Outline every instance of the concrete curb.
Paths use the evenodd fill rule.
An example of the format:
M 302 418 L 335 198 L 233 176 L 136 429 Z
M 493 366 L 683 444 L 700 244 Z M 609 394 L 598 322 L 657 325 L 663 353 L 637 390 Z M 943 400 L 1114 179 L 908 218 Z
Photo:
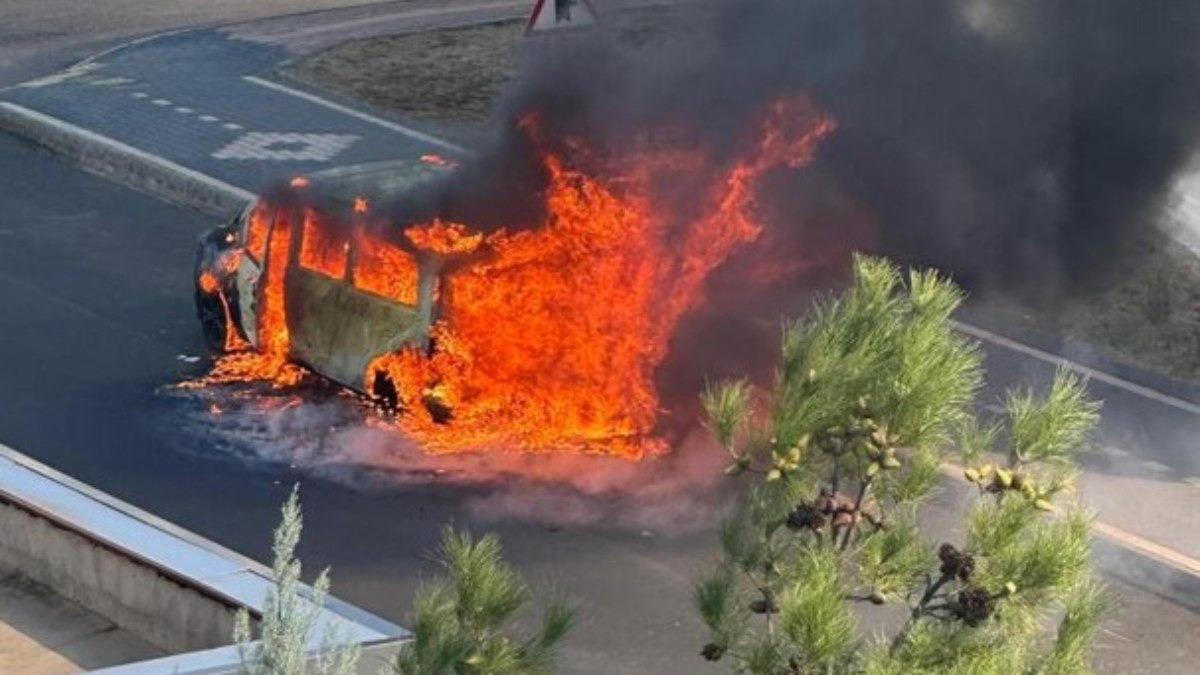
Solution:
M 0 102 L 0 130 L 16 135 L 70 159 L 89 172 L 166 200 L 223 218 L 233 217 L 256 197 L 253 193 L 205 175 L 105 136 L 10 102 Z
M 63 474 L 0 443 L 0 501 L 51 525 L 54 531 L 66 531 L 95 547 L 114 553 L 139 569 L 145 569 L 204 597 L 232 607 L 245 607 L 254 617 L 261 617 L 266 597 L 274 588 L 270 568 Z M 399 626 L 333 596 L 326 596 L 318 611 L 317 622 L 306 646 L 311 653 L 322 649 L 324 632 L 331 627 L 345 640 L 367 645 L 392 645 L 409 637 L 407 632 Z M 158 675 L 162 673 L 193 675 L 237 672 L 240 661 L 237 646 L 228 645 L 194 651 L 186 651 L 154 659 L 97 670 L 107 675 Z M 127 593 L 131 582 L 115 579 L 98 583 L 106 592 Z M 307 600 L 311 598 L 311 587 L 301 586 L 298 595 Z M 113 568 L 82 563 L 84 570 L 109 570 Z M 42 551 L 29 548 L 30 556 L 45 555 Z M 101 607 L 90 608 L 103 615 Z

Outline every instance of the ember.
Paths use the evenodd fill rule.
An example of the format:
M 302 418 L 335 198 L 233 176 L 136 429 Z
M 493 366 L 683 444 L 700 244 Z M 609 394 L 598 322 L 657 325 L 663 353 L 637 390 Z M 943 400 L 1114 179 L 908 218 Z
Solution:
M 420 157 L 421 161 L 432 164 L 449 167 L 456 166 L 456 162 L 436 154 L 425 154 Z

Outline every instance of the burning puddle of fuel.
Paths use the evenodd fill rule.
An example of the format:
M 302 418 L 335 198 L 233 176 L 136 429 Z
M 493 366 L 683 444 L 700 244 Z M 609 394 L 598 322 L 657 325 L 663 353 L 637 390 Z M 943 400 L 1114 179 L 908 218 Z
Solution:
M 559 453 L 483 452 L 430 455 L 423 452 L 411 438 L 354 394 L 310 376 L 297 386 L 279 389 L 253 383 L 197 388 L 166 387 L 159 393 L 175 401 L 166 424 L 197 454 L 243 463 L 254 469 L 288 469 L 306 477 L 327 480 L 365 493 L 428 487 L 461 496 L 471 517 L 484 521 L 514 520 L 552 526 L 589 526 L 682 533 L 709 526 L 727 501 L 727 486 L 720 481 L 727 457 L 698 424 L 668 453 L 635 461 L 618 457 Z

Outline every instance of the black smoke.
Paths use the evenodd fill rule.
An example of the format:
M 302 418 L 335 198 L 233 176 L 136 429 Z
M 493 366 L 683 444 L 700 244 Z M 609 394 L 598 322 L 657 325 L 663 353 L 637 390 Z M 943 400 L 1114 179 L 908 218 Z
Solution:
M 811 168 L 774 177 L 764 206 L 778 251 L 801 256 L 817 240 L 823 251 L 846 232 L 845 223 L 867 223 L 870 241 L 847 241 L 907 262 L 942 267 L 970 287 L 1037 291 L 1080 284 L 1101 275 L 1137 231 L 1152 224 L 1178 174 L 1200 141 L 1200 0 L 729 0 L 695 3 L 645 19 L 610 18 L 608 30 L 527 41 L 522 71 L 500 107 L 497 140 L 452 180 L 404 207 L 406 214 L 438 214 L 490 228 L 537 222 L 545 175 L 517 121 L 532 110 L 541 119 L 547 144 L 582 137 L 603 153 L 618 155 L 650 137 L 659 144 L 712 148 L 715 157 L 736 150 L 749 123 L 769 100 L 803 92 L 840 123 Z M 693 195 L 679 189 L 675 206 L 685 212 Z

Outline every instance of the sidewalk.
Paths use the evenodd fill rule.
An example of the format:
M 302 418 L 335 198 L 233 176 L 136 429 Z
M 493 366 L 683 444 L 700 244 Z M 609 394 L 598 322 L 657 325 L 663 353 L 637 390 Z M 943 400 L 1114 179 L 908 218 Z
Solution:
M 261 21 L 224 28 L 185 30 L 129 43 L 56 74 L 0 91 L 0 129 L 14 131 L 71 156 L 89 169 L 195 207 L 222 213 L 233 210 L 272 180 L 334 166 L 418 157 L 423 154 L 462 155 L 466 149 L 405 121 L 390 120 L 353 102 L 337 100 L 279 79 L 274 70 L 289 59 L 347 39 L 426 28 L 520 18 L 528 9 L 528 1 L 500 2 L 404 2 Z

